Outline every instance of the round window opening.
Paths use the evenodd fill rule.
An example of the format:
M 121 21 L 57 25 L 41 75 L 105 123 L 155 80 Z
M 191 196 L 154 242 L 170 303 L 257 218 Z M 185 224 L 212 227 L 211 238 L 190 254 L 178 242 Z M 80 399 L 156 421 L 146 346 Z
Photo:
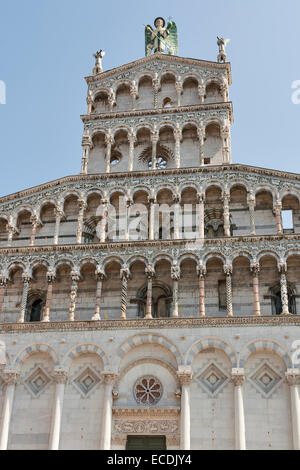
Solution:
M 115 156 L 112 156 L 111 159 L 110 164 L 112 165 L 116 165 L 120 162 L 120 158 Z
M 163 390 L 161 382 L 156 378 L 152 376 L 143 376 L 137 380 L 134 386 L 134 396 L 137 403 L 143 405 L 149 406 L 154 405 L 161 399 Z
M 156 168 L 159 169 L 165 169 L 167 165 L 167 160 L 161 156 L 158 156 L 156 159 Z M 152 169 L 152 160 L 149 160 L 148 165 L 149 169 Z

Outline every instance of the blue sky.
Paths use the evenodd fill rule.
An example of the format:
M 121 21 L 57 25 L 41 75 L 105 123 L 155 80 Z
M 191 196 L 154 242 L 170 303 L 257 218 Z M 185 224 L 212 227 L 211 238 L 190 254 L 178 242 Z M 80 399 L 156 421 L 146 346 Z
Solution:
M 0 195 L 7 194 L 70 174 L 76 174 L 80 172 L 82 124 L 79 115 L 86 113 L 86 87 L 84 76 L 90 74 L 94 63 L 93 54 L 99 47 L 107 51 L 103 63 L 104 71 L 144 56 L 144 24 L 151 23 L 156 16 L 172 17 L 177 24 L 179 32 L 179 55 L 207 60 L 216 60 L 217 54 L 216 35 L 232 39 L 227 48 L 228 59 L 231 63 L 233 80 L 230 93 L 234 109 L 234 124 L 232 128 L 232 156 L 233 162 L 291 171 L 300 173 L 300 106 L 292 103 L 292 82 L 300 79 L 299 33 L 300 1 L 296 0 L 216 0 L 212 2 L 191 0 L 138 1 L 100 0 L 11 0 L 0 4 L 0 79 L 6 83 L 6 105 L 0 104 L 0 148 L 1 164 Z

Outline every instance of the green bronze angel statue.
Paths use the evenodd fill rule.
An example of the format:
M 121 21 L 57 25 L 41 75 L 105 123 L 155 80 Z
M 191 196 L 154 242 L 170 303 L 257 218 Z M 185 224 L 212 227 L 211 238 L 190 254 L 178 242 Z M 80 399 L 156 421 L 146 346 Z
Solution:
M 155 30 L 149 25 L 145 26 L 145 55 L 147 56 L 151 55 L 152 51 L 157 52 L 173 55 L 178 55 L 178 44 L 177 27 L 174 21 L 168 21 L 167 27 L 165 29 L 165 20 L 161 17 L 157 17 L 154 22 Z

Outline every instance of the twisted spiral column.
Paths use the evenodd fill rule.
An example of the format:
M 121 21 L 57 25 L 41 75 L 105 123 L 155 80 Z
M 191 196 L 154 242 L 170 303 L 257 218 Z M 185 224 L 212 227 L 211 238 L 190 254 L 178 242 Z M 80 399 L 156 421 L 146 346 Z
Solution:
M 29 287 L 29 283 L 31 279 L 29 275 L 28 274 L 24 274 L 22 275 L 23 279 L 23 290 L 21 303 L 21 307 L 20 316 L 18 322 L 19 323 L 24 323 L 25 315 L 27 304 L 28 293 Z
M 72 282 L 71 287 L 70 298 L 69 317 L 69 321 L 74 321 L 75 315 L 76 302 L 78 289 L 78 284 L 80 277 L 78 273 L 76 272 L 71 272 L 71 276 Z
M 230 237 L 231 236 L 230 231 L 230 212 L 229 208 L 230 194 L 226 193 L 224 193 L 223 198 L 223 207 L 224 227 L 224 233 L 226 237 Z
M 232 267 L 229 265 L 225 265 L 224 268 L 224 272 L 226 276 L 226 300 L 227 312 L 227 316 L 233 316 L 232 305 L 232 280 L 231 276 L 232 272 Z
M 288 297 L 286 276 L 287 268 L 285 263 L 279 265 L 279 270 L 281 274 L 280 277 L 281 296 L 282 308 L 282 314 L 289 314 Z
M 127 310 L 128 294 L 128 281 L 130 273 L 128 268 L 126 267 L 125 267 L 121 269 L 120 274 L 122 282 L 121 293 L 121 319 L 126 319 Z
M 158 74 L 156 71 L 152 80 L 153 96 L 153 103 L 154 109 L 158 108 L 158 100 L 159 82 Z

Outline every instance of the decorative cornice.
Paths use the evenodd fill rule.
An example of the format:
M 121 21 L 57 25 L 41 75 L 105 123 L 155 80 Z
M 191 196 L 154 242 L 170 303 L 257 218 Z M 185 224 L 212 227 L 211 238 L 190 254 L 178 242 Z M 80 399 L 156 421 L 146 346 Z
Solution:
M 153 418 L 154 417 L 177 417 L 180 413 L 180 407 L 137 407 L 112 407 L 112 413 L 114 417 L 131 417 L 135 418 L 140 417 L 144 417 L 148 416 Z
M 80 116 L 83 122 L 91 121 L 96 120 L 118 118 L 123 118 L 137 116 L 135 117 L 155 115 L 174 114 L 183 112 L 187 113 L 206 110 L 213 110 L 228 109 L 230 112 L 230 119 L 231 123 L 233 122 L 232 107 L 232 102 L 221 102 L 219 103 L 203 104 L 166 108 L 147 109 L 141 110 L 124 111 L 111 113 L 103 113 L 83 115 Z
M 175 63 L 179 63 L 217 69 L 226 69 L 228 74 L 228 80 L 231 85 L 231 67 L 229 62 L 223 63 L 183 57 L 156 53 L 150 56 L 144 57 L 112 69 L 108 70 L 96 75 L 86 76 L 85 79 L 87 83 L 97 82 L 97 81 L 105 79 L 117 73 L 123 72 L 127 70 L 131 69 L 149 62 L 156 61 L 155 60 Z
M 146 329 L 170 329 L 220 327 L 247 326 L 278 326 L 289 325 L 300 326 L 300 316 L 294 315 L 270 315 L 268 316 L 221 317 L 183 318 L 153 319 L 138 319 L 116 320 L 84 321 L 49 322 L 47 323 L 40 322 L 34 323 L 5 323 L 0 324 L 0 333 L 6 333 L 10 332 L 15 333 L 19 331 L 21 332 L 64 331 L 62 332 L 71 331 L 105 330 Z
M 150 171 L 138 171 L 117 173 L 117 172 L 108 174 L 104 173 L 82 175 L 71 175 L 46 183 L 5 196 L 0 198 L 0 204 L 25 197 L 42 191 L 69 183 L 76 182 L 90 182 L 114 179 L 117 181 L 122 178 L 126 178 L 135 179 L 133 178 L 160 176 L 199 174 L 222 173 L 238 171 L 238 172 L 243 171 L 247 173 L 257 174 L 266 176 L 277 177 L 288 180 L 293 180 L 300 181 L 300 174 L 286 172 L 278 170 L 268 169 L 241 164 L 231 164 L 227 165 L 223 165 L 212 165 L 205 167 L 194 167 L 175 169 L 176 168 L 170 169 Z
M 114 249 L 125 249 L 130 248 L 135 249 L 138 247 L 158 247 L 162 249 L 168 247 L 184 246 L 188 245 L 190 251 L 192 248 L 193 239 L 180 239 L 176 240 L 172 239 L 170 240 L 150 240 L 110 242 L 101 243 L 85 244 L 48 245 L 16 247 L 0 247 L 0 255 L 15 254 L 26 254 L 66 252 L 85 251 L 108 251 Z M 241 243 L 277 242 L 284 241 L 296 241 L 300 240 L 300 233 L 296 234 L 256 235 L 204 239 L 203 246 L 218 245 L 225 245 Z M 195 241 L 195 248 L 197 248 L 197 238 Z
M 235 171 L 255 174 L 273 177 L 278 177 L 282 179 L 300 181 L 300 174 L 273 169 L 269 169 L 242 164 L 224 164 L 220 165 L 213 165 L 202 167 L 194 167 L 175 169 L 177 168 L 151 171 L 153 170 L 113 173 L 81 174 L 67 176 L 39 185 L 14 193 L 4 196 L 0 198 L 0 204 L 11 201 L 23 198 L 30 195 L 49 189 L 69 183 L 100 181 L 114 179 L 117 181 L 123 178 L 128 178 L 132 179 L 136 178 L 145 177 L 179 175 L 202 174 L 234 172 Z M 119 182 L 115 184 L 120 184 Z

